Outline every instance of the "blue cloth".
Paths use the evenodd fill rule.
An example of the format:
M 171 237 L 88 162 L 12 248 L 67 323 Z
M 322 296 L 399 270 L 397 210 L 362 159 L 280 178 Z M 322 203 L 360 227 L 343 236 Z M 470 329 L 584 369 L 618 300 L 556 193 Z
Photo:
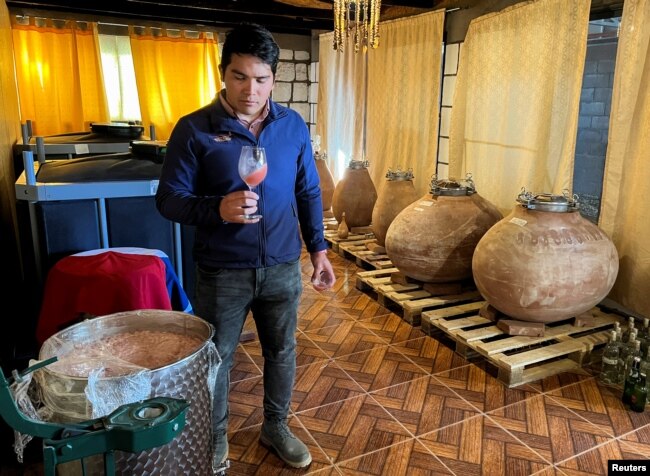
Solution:
M 160 258 L 165 264 L 166 280 L 166 284 L 172 307 L 172 309 L 192 314 L 193 312 L 193 308 L 187 295 L 183 288 L 171 262 L 171 260 L 166 256 Z
M 234 118 L 228 115 L 218 100 L 179 119 L 167 144 L 167 150 L 156 195 L 156 203 L 161 215 L 172 221 L 197 227 L 193 255 L 197 264 L 212 268 L 262 268 L 293 261 L 299 258 L 302 249 L 301 234 L 308 251 L 313 252 L 327 249 L 324 233 L 321 196 L 319 178 L 313 157 L 308 128 L 301 116 L 294 111 L 270 101 L 270 111 L 258 139 Z M 242 145 L 260 145 L 266 147 L 268 166 L 267 178 L 255 189 L 260 196 L 258 208 L 263 217 L 257 224 L 224 223 L 219 214 L 220 199 L 230 192 L 248 189 L 238 174 L 238 159 Z

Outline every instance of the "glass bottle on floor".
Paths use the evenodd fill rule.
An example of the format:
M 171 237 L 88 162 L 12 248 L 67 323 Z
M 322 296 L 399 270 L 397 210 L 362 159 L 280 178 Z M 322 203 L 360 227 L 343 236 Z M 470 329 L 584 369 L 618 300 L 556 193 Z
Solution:
M 643 355 L 646 354 L 649 342 L 648 341 L 650 338 L 650 318 L 644 318 L 643 322 L 643 326 L 639 330 L 637 335 L 637 339 L 641 341 L 641 350 Z
M 632 362 L 630 372 L 628 376 L 626 377 L 623 392 L 622 399 L 623 403 L 630 404 L 631 402 L 631 397 L 635 386 L 639 384 L 641 379 L 640 376 L 640 363 L 641 359 L 639 357 L 635 357 Z
M 626 354 L 625 358 L 624 375 L 628 375 L 634 358 L 638 357 L 641 362 L 642 358 L 642 354 L 640 348 L 640 342 L 638 339 L 633 342 L 631 350 Z M 639 368 L 640 370 L 640 365 Z
M 630 397 L 630 409 L 636 412 L 644 412 L 647 401 L 648 392 L 646 374 L 640 373 L 639 381 L 635 384 Z
M 635 348 L 634 343 L 636 340 L 636 336 L 637 330 L 633 329 L 630 334 L 628 341 L 621 342 L 621 346 L 619 356 L 619 383 L 623 384 L 628 373 L 629 368 L 627 362 L 629 354 L 633 352 Z
M 610 385 L 615 385 L 619 383 L 619 359 L 620 349 L 618 341 L 618 333 L 613 329 L 610 333 L 609 341 L 603 351 L 602 357 L 601 370 L 599 377 L 601 382 Z
M 637 335 L 638 333 L 638 329 L 636 329 L 635 323 L 635 319 L 632 315 L 628 317 L 628 322 L 627 326 L 623 332 L 622 339 L 623 342 L 626 343 L 630 341 L 630 335 L 633 330 L 637 331 Z

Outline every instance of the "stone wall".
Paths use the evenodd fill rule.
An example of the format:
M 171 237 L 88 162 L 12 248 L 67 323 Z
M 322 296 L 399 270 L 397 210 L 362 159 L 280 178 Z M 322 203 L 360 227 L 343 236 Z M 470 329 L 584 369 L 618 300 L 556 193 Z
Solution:
M 276 82 L 272 96 L 273 100 L 298 112 L 303 118 L 307 124 L 312 124 L 311 109 L 309 101 L 310 81 L 309 75 L 311 55 L 309 51 L 302 50 L 280 49 L 280 61 L 277 68 L 276 75 Z

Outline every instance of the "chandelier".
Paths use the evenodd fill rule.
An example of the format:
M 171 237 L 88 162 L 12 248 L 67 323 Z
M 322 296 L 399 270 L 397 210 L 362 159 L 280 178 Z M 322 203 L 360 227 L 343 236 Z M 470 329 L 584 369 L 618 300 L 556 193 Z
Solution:
M 381 0 L 334 0 L 334 38 L 333 45 L 334 49 L 343 52 L 346 42 L 351 36 L 356 54 L 362 47 L 364 54 L 368 47 L 377 48 L 379 41 L 378 26 L 380 14 Z

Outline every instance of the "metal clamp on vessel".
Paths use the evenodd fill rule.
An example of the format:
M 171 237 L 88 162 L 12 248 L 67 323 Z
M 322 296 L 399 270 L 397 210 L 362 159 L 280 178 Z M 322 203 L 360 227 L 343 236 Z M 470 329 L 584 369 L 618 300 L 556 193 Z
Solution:
M 405 171 L 398 166 L 396 170 L 388 169 L 386 176 L 387 180 L 391 181 L 410 180 L 414 179 L 413 169 L 411 168 Z
M 430 186 L 430 193 L 434 196 L 462 196 L 476 194 L 476 188 L 471 175 L 469 172 L 464 180 L 457 180 L 454 178 L 442 179 L 438 179 L 437 173 L 433 175 Z
M 522 187 L 521 193 L 518 196 L 516 201 L 525 208 L 533 210 L 564 213 L 577 211 L 579 208 L 578 195 L 570 196 L 568 190 L 565 189 L 563 195 L 556 195 L 548 193 L 536 194 L 527 191 Z

